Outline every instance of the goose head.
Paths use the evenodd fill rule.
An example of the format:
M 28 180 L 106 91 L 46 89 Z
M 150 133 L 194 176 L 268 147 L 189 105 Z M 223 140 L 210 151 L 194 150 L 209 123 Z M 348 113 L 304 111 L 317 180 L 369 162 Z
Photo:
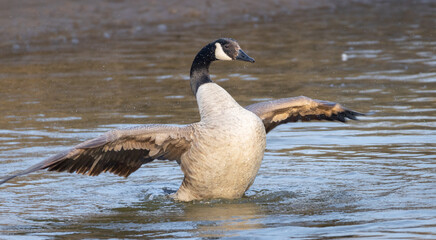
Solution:
M 213 81 L 210 78 L 209 71 L 209 67 L 212 62 L 218 60 L 228 61 L 237 60 L 249 62 L 253 63 L 256 61 L 247 55 L 241 48 L 237 42 L 233 39 L 229 38 L 221 38 L 208 44 L 200 50 L 194 59 L 191 67 L 190 76 L 190 83 L 192 91 L 196 95 L 198 88 L 203 84 L 208 83 Z
M 214 52 L 216 61 L 217 60 L 222 60 L 227 61 L 236 60 L 245 61 L 253 63 L 255 62 L 255 60 L 247 55 L 241 48 L 237 42 L 233 39 L 229 38 L 222 38 L 217 40 L 213 43 L 213 44 L 215 48 Z

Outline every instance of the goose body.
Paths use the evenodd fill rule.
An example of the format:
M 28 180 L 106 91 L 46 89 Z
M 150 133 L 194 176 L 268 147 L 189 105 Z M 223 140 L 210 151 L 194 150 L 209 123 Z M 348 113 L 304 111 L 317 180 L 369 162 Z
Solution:
M 349 110 L 335 103 L 310 99 L 306 97 L 287 98 L 253 104 L 244 108 L 237 103 L 229 93 L 210 79 L 209 67 L 212 62 L 218 60 L 237 60 L 254 62 L 254 60 L 243 52 L 237 42 L 232 39 L 223 38 L 210 43 L 200 50 L 194 59 L 190 73 L 190 84 L 197 101 L 201 118 L 200 122 L 182 126 L 155 124 L 144 125 L 132 128 L 112 130 L 96 138 L 84 142 L 70 149 L 53 156 L 25 170 L 0 180 L 0 185 L 16 177 L 39 170 L 75 172 L 92 176 L 105 172 L 109 172 L 126 177 L 143 165 L 156 159 L 174 160 L 178 162 L 184 175 L 183 181 L 177 192 L 171 196 L 176 200 L 183 201 L 218 198 L 233 199 L 242 197 L 245 192 L 253 183 L 260 167 L 266 146 L 266 133 L 278 125 L 289 122 L 317 120 L 336 120 L 345 122 L 346 118 L 355 119 L 360 113 Z
M 207 83 L 200 86 L 197 93 L 197 100 L 200 111 L 201 121 L 192 125 L 194 142 L 191 148 L 181 159 L 181 168 L 185 176 L 181 187 L 174 196 L 178 200 L 187 201 L 195 199 L 226 198 L 240 198 L 254 181 L 262 161 L 266 143 L 266 133 L 262 122 L 258 116 L 242 107 L 222 88 L 214 83 Z

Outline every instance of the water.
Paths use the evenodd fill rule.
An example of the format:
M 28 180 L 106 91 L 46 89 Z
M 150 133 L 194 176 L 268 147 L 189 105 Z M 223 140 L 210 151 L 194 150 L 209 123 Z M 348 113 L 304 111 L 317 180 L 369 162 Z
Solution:
M 157 161 L 146 165 L 126 179 L 108 174 L 92 177 L 65 173 L 39 172 L 18 178 L 0 187 L 0 239 L 67 239 L 222 238 L 332 238 L 431 239 L 436 237 L 436 58 L 435 5 L 430 1 L 417 4 L 379 2 L 373 5 L 357 4 L 345 9 L 317 8 L 274 17 L 229 24 L 193 25 L 177 29 L 160 27 L 154 36 L 127 32 L 89 36 L 79 31 L 76 37 L 61 42 L 42 38 L 24 45 L 20 42 L 3 44 L 0 69 L 0 176 L 21 170 L 73 145 L 114 128 L 149 123 L 168 123 L 185 124 L 200 120 L 196 103 L 190 91 L 188 79 L 189 67 L 194 55 L 205 43 L 222 36 L 230 36 L 238 40 L 243 49 L 257 60 L 255 64 L 219 62 L 211 66 L 212 78 L 226 89 L 243 105 L 265 100 L 302 95 L 314 98 L 339 102 L 354 110 L 372 114 L 347 124 L 328 122 L 294 123 L 280 126 L 268 134 L 267 147 L 262 167 L 255 182 L 244 198 L 237 200 L 216 200 L 187 203 L 174 202 L 166 196 L 178 189 L 183 176 L 175 162 Z

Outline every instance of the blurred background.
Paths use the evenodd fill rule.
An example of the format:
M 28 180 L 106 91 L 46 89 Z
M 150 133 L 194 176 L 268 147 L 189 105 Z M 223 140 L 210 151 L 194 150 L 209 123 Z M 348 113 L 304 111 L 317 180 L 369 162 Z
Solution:
M 254 184 L 243 199 L 180 203 L 167 199 L 167 194 L 177 190 L 183 177 L 176 162 L 156 161 L 146 165 L 126 179 L 108 174 L 93 177 L 64 173 L 40 172 L 18 178 L 0 187 L 0 239 L 101 239 L 188 238 L 325 238 L 432 239 L 436 234 L 436 94 L 436 2 L 429 0 L 379 1 L 375 0 L 325 1 L 280 0 L 274 1 L 121 1 L 48 1 L 0 1 L 0 177 L 21 170 L 71 146 L 114 128 L 153 123 L 188 124 L 199 120 L 196 102 L 189 86 L 189 69 L 195 54 L 206 44 L 220 37 L 235 38 L 247 54 L 256 59 L 256 63 L 216 62 L 211 67 L 212 79 L 223 87 L 243 106 L 261 101 L 303 95 L 313 98 L 337 102 L 356 111 L 372 114 L 346 124 L 329 122 L 292 123 L 278 127 L 268 135 L 263 165 Z

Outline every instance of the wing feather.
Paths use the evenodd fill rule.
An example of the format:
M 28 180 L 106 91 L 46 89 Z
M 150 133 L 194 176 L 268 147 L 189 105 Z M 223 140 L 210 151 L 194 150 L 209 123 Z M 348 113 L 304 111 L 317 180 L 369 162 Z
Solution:
M 322 120 L 346 122 L 347 119 L 357 120 L 356 116 L 363 115 L 364 114 L 344 108 L 339 104 L 332 102 L 318 100 L 309 98 L 304 96 L 280 99 L 264 102 L 256 103 L 245 107 L 246 109 L 251 111 L 261 118 L 265 127 L 267 133 L 277 126 L 284 123 L 301 121 Z
M 44 169 L 61 172 L 66 171 L 71 173 L 75 172 L 92 176 L 96 176 L 103 172 L 108 172 L 126 177 L 138 169 L 141 165 L 152 161 L 155 159 L 162 159 L 175 160 L 180 164 L 181 156 L 191 147 L 191 135 L 192 127 L 189 125 L 184 127 L 165 125 L 145 125 L 137 127 L 124 129 L 116 129 L 108 132 L 96 138 L 89 140 L 77 145 L 71 149 L 55 155 L 23 171 L 0 180 L 1 184 L 13 178 L 39 170 Z

